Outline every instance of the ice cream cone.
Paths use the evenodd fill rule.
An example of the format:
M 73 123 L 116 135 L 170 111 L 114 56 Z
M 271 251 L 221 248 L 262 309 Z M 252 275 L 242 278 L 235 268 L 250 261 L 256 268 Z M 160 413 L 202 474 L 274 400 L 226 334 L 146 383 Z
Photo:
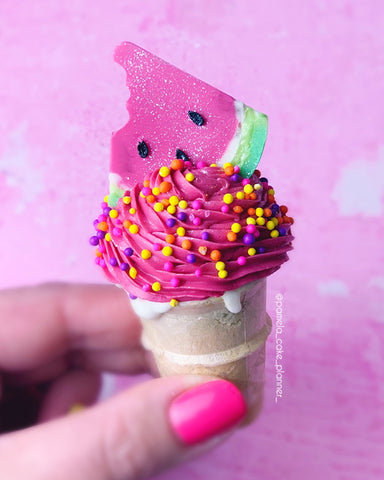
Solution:
M 200 301 L 184 302 L 153 319 L 141 318 L 143 327 L 142 342 L 145 348 L 151 351 L 161 376 L 180 374 L 193 374 L 217 376 L 228 380 L 238 386 L 245 396 L 249 410 L 249 419 L 256 416 L 261 408 L 263 396 L 265 356 L 265 342 L 271 330 L 271 322 L 266 312 L 266 278 L 247 284 L 233 293 L 240 293 L 241 312 L 232 314 L 226 307 L 222 297 L 213 297 Z

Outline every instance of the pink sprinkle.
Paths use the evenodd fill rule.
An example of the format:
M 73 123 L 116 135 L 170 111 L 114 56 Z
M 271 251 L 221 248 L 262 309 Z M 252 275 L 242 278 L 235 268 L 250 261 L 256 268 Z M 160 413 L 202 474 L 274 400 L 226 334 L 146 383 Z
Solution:
M 194 218 L 193 223 L 195 226 L 199 226 L 201 223 L 201 219 L 199 217 L 195 217 L 197 218 Z
M 184 166 L 186 167 L 190 167 L 192 166 L 192 162 L 188 160 L 184 161 Z
M 252 232 L 255 238 L 259 237 L 260 235 L 260 231 L 256 229 L 254 230 L 256 231 Z
M 150 195 L 152 191 L 151 188 L 147 187 L 143 187 L 142 192 L 144 196 L 146 196 Z
M 268 183 L 266 182 L 261 182 L 261 184 L 266 191 L 269 187 L 268 188 Z
M 106 263 L 104 259 L 100 259 L 100 261 L 99 265 L 103 268 L 104 268 L 106 267 Z
M 196 210 L 200 209 L 202 207 L 202 203 L 198 200 L 194 200 L 192 203 L 192 207 Z
M 113 235 L 118 236 L 116 237 L 120 237 L 122 234 L 122 230 L 120 228 L 116 227 L 114 227 L 112 231 Z
M 146 292 L 150 291 L 151 288 L 149 284 L 145 284 L 142 286 L 142 290 L 145 292 Z
M 246 262 L 246 258 L 243 256 L 239 256 L 237 259 L 237 263 L 240 265 L 244 265 Z
M 254 233 L 256 230 L 256 226 L 252 224 L 248 224 L 250 225 L 247 225 L 246 230 L 248 233 Z
M 204 162 L 203 161 L 199 161 L 196 166 L 197 166 L 198 169 L 201 169 L 205 167 L 206 166 Z
M 244 178 L 242 181 L 242 185 L 245 186 L 245 185 L 250 184 L 250 180 L 248 178 Z
M 99 248 L 100 253 L 106 253 L 106 249 L 104 245 L 103 244 L 99 244 L 98 250 Z
M 154 243 L 153 246 L 153 250 L 156 251 L 160 251 L 161 247 L 162 246 L 158 243 Z
M 95 257 L 95 262 L 98 266 L 100 263 L 100 257 Z
M 99 222 L 103 222 L 107 221 L 107 217 L 104 215 L 102 214 L 98 216 L 98 220 Z
M 239 173 L 240 169 L 241 168 L 237 165 L 235 165 L 234 168 L 234 173 Z
M 224 205 L 221 207 L 221 211 L 224 213 L 228 213 L 229 211 L 229 206 L 225 204 L 226 205 Z
M 173 269 L 173 263 L 169 261 L 168 261 L 164 263 L 164 270 L 167 271 L 172 271 Z
M 200 269 L 196 269 L 195 271 L 195 275 L 196 277 L 200 277 L 202 273 Z
M 115 221 L 115 222 L 117 225 L 121 225 L 123 223 L 118 217 Z
M 102 210 L 103 209 L 108 207 L 108 206 L 107 202 L 102 202 L 101 205 Z
M 176 277 L 174 277 L 170 280 L 171 286 L 176 287 L 178 287 L 180 283 L 179 279 Z

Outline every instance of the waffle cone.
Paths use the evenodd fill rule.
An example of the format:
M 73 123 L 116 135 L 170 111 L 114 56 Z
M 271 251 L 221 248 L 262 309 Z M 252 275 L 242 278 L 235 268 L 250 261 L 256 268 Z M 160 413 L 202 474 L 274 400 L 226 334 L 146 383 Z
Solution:
M 226 308 L 222 297 L 214 297 L 201 301 L 184 302 L 154 319 L 141 319 L 143 327 L 142 340 L 143 346 L 152 353 L 161 376 L 184 374 L 213 375 L 231 381 L 243 392 L 248 405 L 250 417 L 255 417 L 262 406 L 264 379 L 265 355 L 265 342 L 271 330 L 271 322 L 266 313 L 266 279 L 260 279 L 239 289 L 242 308 L 241 313 L 233 314 Z

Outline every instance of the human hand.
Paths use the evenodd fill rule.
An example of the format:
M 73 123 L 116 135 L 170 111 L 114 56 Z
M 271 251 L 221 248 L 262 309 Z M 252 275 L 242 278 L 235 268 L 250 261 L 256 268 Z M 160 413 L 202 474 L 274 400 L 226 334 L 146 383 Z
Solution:
M 129 374 L 144 372 L 150 369 L 146 354 L 140 344 L 140 324 L 131 309 L 125 292 L 112 286 L 49 284 L 37 287 L 0 291 L 0 432 L 4 432 L 0 437 L 0 466 L 1 478 L 20 480 L 27 478 L 31 480 L 111 480 L 144 478 L 204 449 L 238 424 L 245 415 L 246 406 L 240 392 L 231 383 L 207 377 L 193 376 L 169 377 L 151 380 L 73 415 L 66 415 L 74 404 L 90 405 L 97 399 L 101 372 L 108 371 Z

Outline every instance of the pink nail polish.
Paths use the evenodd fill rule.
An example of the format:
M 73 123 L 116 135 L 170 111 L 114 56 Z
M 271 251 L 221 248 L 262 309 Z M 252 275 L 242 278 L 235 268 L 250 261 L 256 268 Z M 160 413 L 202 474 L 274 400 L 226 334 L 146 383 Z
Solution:
M 245 416 L 247 408 L 243 397 L 238 388 L 228 381 L 220 380 L 216 380 L 203 384 L 199 385 L 183 393 L 174 399 L 170 406 L 169 415 L 170 421 L 173 428 L 178 437 L 186 444 L 190 445 L 201 442 L 220 434 L 234 426 Z

